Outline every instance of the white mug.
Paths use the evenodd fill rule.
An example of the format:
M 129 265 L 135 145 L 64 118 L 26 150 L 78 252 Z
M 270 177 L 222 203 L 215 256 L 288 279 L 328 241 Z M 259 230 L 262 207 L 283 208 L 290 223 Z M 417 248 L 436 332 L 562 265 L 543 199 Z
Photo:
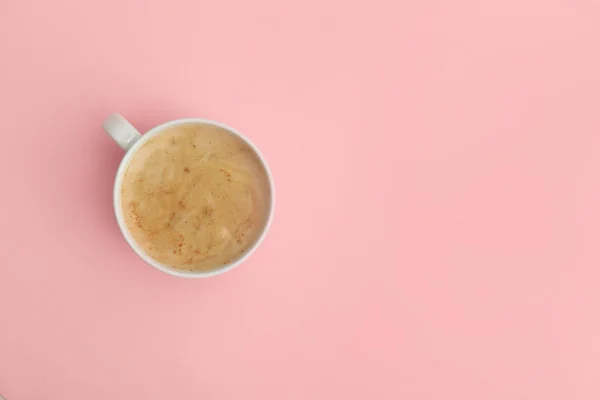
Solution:
M 121 115 L 116 113 L 109 116 L 103 123 L 103 128 L 126 152 L 117 171 L 114 187 L 113 201 L 115 214 L 118 225 L 126 241 L 136 254 L 142 258 L 145 262 L 159 270 L 171 275 L 186 278 L 202 278 L 214 276 L 228 271 L 241 264 L 253 253 L 263 240 L 272 222 L 274 211 L 274 187 L 272 175 L 265 160 L 256 147 L 243 135 L 234 129 L 221 123 L 204 119 L 194 118 L 174 120 L 155 127 L 142 135 Z M 225 129 L 243 140 L 255 153 L 265 170 L 270 190 L 270 197 L 268 215 L 261 232 L 256 240 L 240 257 L 221 267 L 208 271 L 188 271 L 178 270 L 160 263 L 151 257 L 139 246 L 126 226 L 121 204 L 121 189 L 126 168 L 138 149 L 145 143 L 154 137 L 161 134 L 166 128 L 190 123 L 213 125 Z

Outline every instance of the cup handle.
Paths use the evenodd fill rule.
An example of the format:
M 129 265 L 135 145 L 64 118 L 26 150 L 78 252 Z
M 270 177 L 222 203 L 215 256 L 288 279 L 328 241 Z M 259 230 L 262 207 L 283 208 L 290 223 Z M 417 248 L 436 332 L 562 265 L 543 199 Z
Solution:
M 103 128 L 122 149 L 127 150 L 132 147 L 134 143 L 138 141 L 141 137 L 140 132 L 120 114 L 114 113 L 109 116 L 103 123 Z

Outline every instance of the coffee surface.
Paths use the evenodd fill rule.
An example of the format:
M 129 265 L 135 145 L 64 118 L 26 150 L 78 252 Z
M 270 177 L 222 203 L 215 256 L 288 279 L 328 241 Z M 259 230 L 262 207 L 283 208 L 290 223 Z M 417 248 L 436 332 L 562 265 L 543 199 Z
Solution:
M 268 181 L 265 170 L 256 154 L 244 141 L 225 129 L 207 124 L 187 124 L 166 128 L 138 149 L 126 169 L 121 192 L 122 209 L 126 224 L 134 239 L 147 254 L 162 264 L 181 270 L 204 271 L 218 268 L 238 258 L 255 242 L 263 229 L 268 215 L 270 196 Z

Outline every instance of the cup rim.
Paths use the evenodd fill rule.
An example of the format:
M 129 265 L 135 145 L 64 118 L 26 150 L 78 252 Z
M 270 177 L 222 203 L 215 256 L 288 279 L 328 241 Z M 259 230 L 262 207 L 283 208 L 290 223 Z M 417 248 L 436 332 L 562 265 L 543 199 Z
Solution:
M 269 166 L 257 147 L 245 136 L 234 128 L 217 121 L 203 118 L 183 118 L 166 122 L 150 129 L 126 152 L 117 169 L 113 191 L 113 207 L 118 226 L 127 243 L 136 254 L 149 265 L 163 272 L 173 276 L 185 278 L 206 278 L 222 274 L 236 268 L 250 257 L 263 241 L 271 225 L 274 216 L 275 198 L 275 191 L 273 178 Z M 240 138 L 252 149 L 260 161 L 266 173 L 270 194 L 270 202 L 267 219 L 257 239 L 243 254 L 231 262 L 219 268 L 208 271 L 182 271 L 160 263 L 148 255 L 134 239 L 125 223 L 121 205 L 121 188 L 125 171 L 135 153 L 142 146 L 152 138 L 158 135 L 166 128 L 190 123 L 211 125 L 224 129 Z

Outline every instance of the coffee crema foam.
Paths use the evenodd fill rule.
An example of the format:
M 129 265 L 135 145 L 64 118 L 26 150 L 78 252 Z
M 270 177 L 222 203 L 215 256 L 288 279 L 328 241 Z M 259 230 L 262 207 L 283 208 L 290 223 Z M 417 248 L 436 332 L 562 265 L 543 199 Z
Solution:
M 257 155 L 243 140 L 225 129 L 207 124 L 191 123 L 167 128 L 144 144 L 136 151 L 125 172 L 121 192 L 121 205 L 127 227 L 138 244 L 148 255 L 160 263 L 179 270 L 206 271 L 216 269 L 237 259 L 255 243 L 265 226 L 270 206 L 270 190 L 266 173 Z

